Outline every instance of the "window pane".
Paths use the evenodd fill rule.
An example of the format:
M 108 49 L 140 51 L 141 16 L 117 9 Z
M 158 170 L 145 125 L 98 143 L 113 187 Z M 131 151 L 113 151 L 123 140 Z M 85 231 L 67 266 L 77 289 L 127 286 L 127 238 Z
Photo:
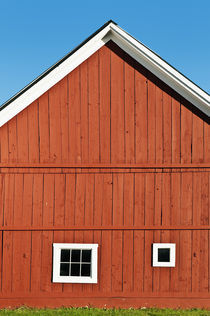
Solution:
M 81 250 L 77 249 L 72 249 L 71 256 L 71 262 L 80 262 L 80 256 Z
M 68 249 L 61 249 L 61 262 L 70 262 L 70 250 Z
M 158 251 L 158 262 L 170 262 L 170 248 L 159 248 Z
M 60 266 L 60 276 L 69 276 L 69 268 L 70 264 L 66 263 L 61 263 Z
M 82 250 L 82 262 L 91 262 L 91 250 Z
M 91 274 L 91 264 L 82 264 L 81 271 L 81 276 L 89 276 L 90 278 Z
M 80 264 L 71 264 L 71 276 L 80 276 Z

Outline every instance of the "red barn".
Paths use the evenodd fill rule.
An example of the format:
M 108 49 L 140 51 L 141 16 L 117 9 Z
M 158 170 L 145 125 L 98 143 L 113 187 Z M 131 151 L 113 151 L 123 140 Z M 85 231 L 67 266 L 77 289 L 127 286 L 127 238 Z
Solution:
M 0 135 L 1 149 L 0 154 L 0 307 L 23 305 L 38 306 L 80 306 L 139 307 L 143 306 L 174 307 L 210 307 L 210 133 L 209 121 L 210 111 L 210 99 L 209 95 L 110 20 L 93 35 L 16 95 L 0 108 Z

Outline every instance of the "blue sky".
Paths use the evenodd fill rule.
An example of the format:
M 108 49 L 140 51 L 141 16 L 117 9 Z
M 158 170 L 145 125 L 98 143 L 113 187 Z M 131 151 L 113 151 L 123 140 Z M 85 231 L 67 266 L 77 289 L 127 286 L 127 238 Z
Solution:
M 158 54 L 207 92 L 210 94 L 210 0 L 149 0 L 111 1 L 79 0 L 75 1 L 67 0 L 0 0 L 0 105 L 7 100 L 85 39 L 94 32 L 108 20 L 112 19 L 128 32 Z

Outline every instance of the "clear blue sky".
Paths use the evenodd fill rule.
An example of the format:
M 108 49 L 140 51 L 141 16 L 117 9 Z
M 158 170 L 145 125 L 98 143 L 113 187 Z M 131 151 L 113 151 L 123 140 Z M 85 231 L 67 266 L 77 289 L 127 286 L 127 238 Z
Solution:
M 21 89 L 99 28 L 108 20 L 112 19 L 128 32 L 162 57 L 207 92 L 210 93 L 210 0 L 136 0 L 132 1 L 116 0 L 83 0 L 0 0 L 0 105 L 7 100 Z

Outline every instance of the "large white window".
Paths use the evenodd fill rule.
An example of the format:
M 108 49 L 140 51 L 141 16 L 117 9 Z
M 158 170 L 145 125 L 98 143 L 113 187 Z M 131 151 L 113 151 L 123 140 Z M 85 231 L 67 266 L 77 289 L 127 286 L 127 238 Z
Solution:
M 172 243 L 153 243 L 153 267 L 175 267 L 175 252 L 176 244 Z
M 66 283 L 97 283 L 97 252 L 98 244 L 88 244 L 66 243 L 53 243 L 53 282 Z

